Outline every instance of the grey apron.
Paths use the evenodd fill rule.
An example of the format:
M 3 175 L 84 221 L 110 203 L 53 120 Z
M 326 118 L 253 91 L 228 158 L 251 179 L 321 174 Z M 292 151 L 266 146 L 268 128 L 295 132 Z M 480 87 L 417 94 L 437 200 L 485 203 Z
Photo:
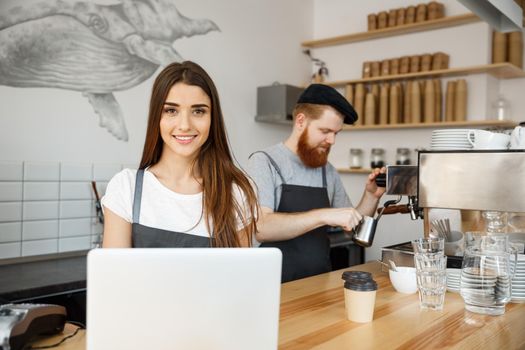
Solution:
M 282 282 L 290 281 L 331 271 L 330 248 L 330 243 L 327 232 L 327 226 L 322 226 L 290 240 L 274 242 L 262 243 L 260 247 L 276 247 L 280 249 L 283 255 Z M 304 212 L 314 209 L 325 208 L 329 208 L 330 204 L 327 190 L 326 171 L 324 166 L 322 169 L 322 183 L 323 187 L 314 187 L 286 184 L 286 183 L 276 162 L 266 152 L 260 152 L 267 156 L 280 177 L 282 182 L 281 189 L 282 191 L 280 201 L 276 212 L 290 213 L 297 212 Z
M 191 234 L 165 230 L 141 225 L 139 222 L 144 173 L 144 169 L 137 170 L 133 206 L 132 241 L 132 247 L 139 248 L 166 248 L 189 247 L 211 247 L 210 238 Z

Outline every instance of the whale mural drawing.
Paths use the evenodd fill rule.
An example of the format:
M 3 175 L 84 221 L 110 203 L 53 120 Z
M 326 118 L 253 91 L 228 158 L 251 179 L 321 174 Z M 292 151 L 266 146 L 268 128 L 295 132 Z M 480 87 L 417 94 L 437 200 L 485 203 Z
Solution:
M 99 125 L 105 128 L 119 140 L 129 140 L 122 111 L 112 92 L 127 90 L 138 85 L 150 77 L 160 67 L 182 59 L 173 46 L 174 42 L 179 38 L 205 34 L 219 29 L 215 23 L 207 19 L 190 19 L 179 13 L 172 0 L 121 0 L 115 5 L 102 5 L 86 1 L 68 2 L 61 0 L 49 0 L 26 6 L 17 6 L 0 13 L 0 85 L 20 88 L 29 87 L 57 88 L 82 92 L 99 116 Z

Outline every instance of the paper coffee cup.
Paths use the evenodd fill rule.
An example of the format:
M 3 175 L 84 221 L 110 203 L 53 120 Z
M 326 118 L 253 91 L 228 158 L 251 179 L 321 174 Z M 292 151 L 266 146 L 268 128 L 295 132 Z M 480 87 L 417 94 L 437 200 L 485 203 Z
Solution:
M 352 279 L 346 280 L 344 285 L 345 307 L 347 319 L 354 322 L 364 323 L 371 322 L 373 319 L 375 304 L 375 300 L 377 288 L 377 284 L 373 279 L 369 278 L 370 279 Z

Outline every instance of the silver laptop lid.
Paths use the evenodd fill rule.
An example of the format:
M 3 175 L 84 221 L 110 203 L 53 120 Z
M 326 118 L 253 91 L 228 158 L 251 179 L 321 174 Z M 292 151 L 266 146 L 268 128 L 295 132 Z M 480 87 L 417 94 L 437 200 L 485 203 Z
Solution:
M 277 349 L 282 255 L 277 248 L 192 248 L 136 249 L 99 249 L 91 251 L 88 256 L 87 287 L 87 350 L 122 349 L 132 350 L 157 349 Z

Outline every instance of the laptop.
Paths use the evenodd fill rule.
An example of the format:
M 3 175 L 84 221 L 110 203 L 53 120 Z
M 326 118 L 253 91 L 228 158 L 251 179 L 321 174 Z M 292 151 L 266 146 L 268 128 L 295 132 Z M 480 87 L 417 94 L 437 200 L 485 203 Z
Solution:
M 124 249 L 96 249 L 89 252 L 87 261 L 87 350 L 122 349 L 130 350 L 216 349 L 277 349 L 280 298 L 282 253 L 276 248 L 145 248 Z

